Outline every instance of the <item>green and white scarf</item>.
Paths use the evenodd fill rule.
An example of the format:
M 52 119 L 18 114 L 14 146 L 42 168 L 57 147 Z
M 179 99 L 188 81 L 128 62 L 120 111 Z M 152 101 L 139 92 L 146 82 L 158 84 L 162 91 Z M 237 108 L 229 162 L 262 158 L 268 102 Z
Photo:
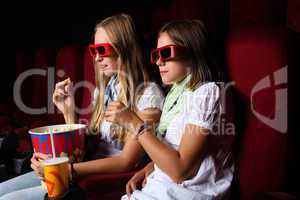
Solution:
M 160 120 L 160 122 L 156 130 L 158 134 L 158 136 L 163 136 L 163 138 L 165 134 L 167 129 L 172 121 L 180 111 L 182 107 L 182 95 L 187 88 L 186 86 L 190 79 L 191 79 L 191 75 L 188 75 L 185 79 L 178 83 L 175 83 L 172 87 L 168 93 L 166 98 L 164 104 Z

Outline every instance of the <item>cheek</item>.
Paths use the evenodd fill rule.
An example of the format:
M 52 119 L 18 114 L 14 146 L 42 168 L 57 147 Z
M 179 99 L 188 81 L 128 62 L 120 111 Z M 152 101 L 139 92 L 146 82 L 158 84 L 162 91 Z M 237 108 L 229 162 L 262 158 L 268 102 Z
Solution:
M 173 66 L 170 70 L 172 76 L 175 80 L 183 76 L 187 73 L 186 69 L 187 68 L 181 65 L 173 65 Z
M 117 59 L 109 57 L 105 58 L 108 59 L 106 61 L 107 65 L 111 68 L 109 69 L 113 69 L 116 70 L 117 68 L 118 63 L 117 65 Z

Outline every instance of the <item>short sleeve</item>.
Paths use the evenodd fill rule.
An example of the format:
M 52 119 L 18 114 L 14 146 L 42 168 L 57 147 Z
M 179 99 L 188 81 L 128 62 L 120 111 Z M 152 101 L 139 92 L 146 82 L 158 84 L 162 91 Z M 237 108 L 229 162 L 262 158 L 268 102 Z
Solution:
M 191 124 L 196 125 L 209 130 L 212 131 L 213 127 L 217 120 L 220 113 L 221 108 L 220 107 L 220 89 L 215 83 L 211 82 L 212 83 L 207 83 L 201 86 L 192 93 L 192 101 L 188 102 L 191 103 L 190 108 L 187 119 L 187 124 Z
M 144 90 L 143 93 L 138 100 L 136 105 L 139 111 L 141 111 L 150 108 L 157 108 L 161 110 L 162 110 L 163 105 L 164 101 L 164 95 L 162 91 L 159 86 L 155 83 L 152 82 L 151 84 L 150 82 Z

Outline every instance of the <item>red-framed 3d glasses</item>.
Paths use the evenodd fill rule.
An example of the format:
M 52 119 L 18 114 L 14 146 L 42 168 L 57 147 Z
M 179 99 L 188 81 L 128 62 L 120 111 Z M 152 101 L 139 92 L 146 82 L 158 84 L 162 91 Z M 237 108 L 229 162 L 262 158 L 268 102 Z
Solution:
M 99 56 L 104 57 L 112 56 L 114 52 L 114 50 L 111 44 L 107 43 L 101 43 L 97 44 L 93 44 L 89 45 L 89 51 L 92 57 L 94 57 L 98 54 Z
M 180 46 L 171 44 L 173 45 L 168 45 L 155 49 L 151 51 L 151 64 L 155 64 L 158 60 L 160 58 L 162 62 L 167 61 L 173 59 L 179 58 L 183 57 L 186 51 L 185 47 Z

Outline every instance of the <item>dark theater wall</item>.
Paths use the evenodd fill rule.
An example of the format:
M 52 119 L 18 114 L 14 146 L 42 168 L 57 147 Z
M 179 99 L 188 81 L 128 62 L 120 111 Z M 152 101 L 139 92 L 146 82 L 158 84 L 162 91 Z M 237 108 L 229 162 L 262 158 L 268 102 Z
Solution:
M 289 17 L 287 17 L 287 0 L 257 0 L 253 1 L 247 0 L 243 1 L 235 0 L 158 0 L 136 2 L 125 0 L 123 1 L 113 0 L 111 1 L 81 2 L 64 5 L 56 1 L 29 3 L 16 2 L 11 12 L 5 17 L 9 18 L 7 32 L 13 44 L 12 53 L 18 50 L 30 52 L 39 47 L 49 47 L 60 48 L 69 44 L 86 45 L 91 42 L 91 38 L 96 20 L 109 16 L 116 13 L 124 12 L 130 14 L 133 18 L 143 39 L 143 45 L 148 49 L 155 45 L 156 31 L 165 23 L 173 19 L 192 18 L 202 19 L 205 23 L 212 39 L 212 43 L 215 54 L 222 64 L 223 44 L 228 32 L 237 28 L 254 24 L 267 25 L 271 24 L 286 27 L 288 21 L 293 30 L 297 30 L 298 19 L 295 5 L 298 0 L 289 0 Z M 10 75 L 1 81 L 10 85 L 2 90 L 6 94 L 1 97 L 2 101 L 8 96 L 11 96 L 11 87 L 15 77 L 15 65 L 14 61 L 7 61 L 7 69 Z
M 86 45 L 90 43 L 96 21 L 111 15 L 122 12 L 130 14 L 133 18 L 136 24 L 142 39 L 142 44 L 145 48 L 147 52 L 155 45 L 156 33 L 163 24 L 171 20 L 188 18 L 189 19 L 196 18 L 204 21 L 210 33 L 212 40 L 212 45 L 216 45 L 214 54 L 222 54 L 223 44 L 228 22 L 229 0 L 191 0 L 187 1 L 177 0 L 158 0 L 135 2 L 127 0 L 123 1 L 112 0 L 114 1 L 105 1 L 73 3 L 68 5 L 63 5 L 57 2 L 47 2 L 31 4 L 25 3 L 20 3 L 13 9 L 13 13 L 17 18 L 11 19 L 10 24 L 12 28 L 10 33 L 13 39 L 14 47 L 13 51 L 24 51 L 28 54 L 34 53 L 35 49 L 42 47 L 60 48 L 67 45 Z M 12 96 L 12 85 L 16 75 L 16 70 L 12 67 L 10 71 L 11 76 L 6 82 L 10 82 L 11 87 L 2 89 L 8 96 Z M 9 65 L 13 66 L 14 63 Z

